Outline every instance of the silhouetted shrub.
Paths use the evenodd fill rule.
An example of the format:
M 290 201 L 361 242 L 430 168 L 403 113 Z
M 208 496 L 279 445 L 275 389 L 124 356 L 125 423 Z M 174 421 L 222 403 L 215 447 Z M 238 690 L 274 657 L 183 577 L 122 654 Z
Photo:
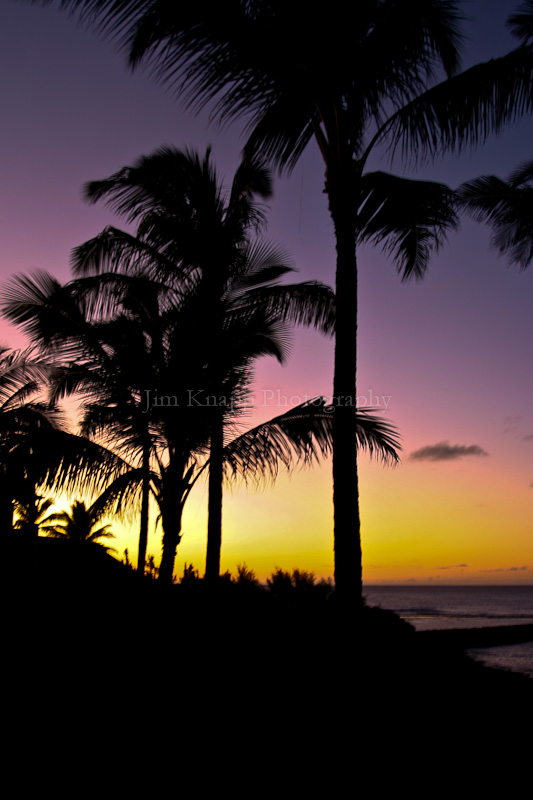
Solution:
M 200 580 L 198 570 L 195 570 L 192 563 L 188 565 L 185 563 L 183 572 L 182 576 L 179 581 L 179 583 L 184 584 L 188 584 L 196 582 Z
M 267 580 L 267 585 L 271 593 L 277 596 L 285 596 L 291 593 L 293 587 L 291 574 L 278 567 L 275 570 Z
M 149 555 L 145 563 L 145 576 L 146 576 L 154 580 L 157 579 L 159 572 L 159 567 L 156 566 L 154 557 L 153 555 Z
M 130 561 L 129 556 L 129 552 L 127 548 L 124 551 L 124 553 L 122 563 L 126 566 L 133 571 L 135 569 L 133 563 Z
M 245 562 L 237 565 L 237 576 L 235 580 L 236 583 L 242 585 L 242 584 L 258 586 L 259 582 L 255 574 L 254 570 L 248 568 Z
M 315 575 L 311 572 L 301 571 L 297 569 L 294 569 L 292 575 L 292 584 L 296 590 L 305 591 L 311 590 L 315 585 Z
M 317 583 L 314 573 L 297 569 L 293 569 L 292 573 L 282 570 L 278 566 L 267 580 L 267 585 L 270 593 L 276 597 L 281 598 L 291 598 L 301 600 L 305 597 L 313 600 L 326 599 L 334 590 L 334 586 L 331 579 L 322 579 Z

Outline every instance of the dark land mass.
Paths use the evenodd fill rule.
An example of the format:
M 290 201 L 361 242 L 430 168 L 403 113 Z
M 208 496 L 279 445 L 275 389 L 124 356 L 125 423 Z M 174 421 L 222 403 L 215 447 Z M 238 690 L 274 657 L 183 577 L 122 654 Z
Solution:
M 524 741 L 524 721 L 529 725 L 533 708 L 533 680 L 519 674 L 489 669 L 465 656 L 464 648 L 473 646 L 472 631 L 456 631 L 446 635 L 421 635 L 392 612 L 366 607 L 357 613 L 345 614 L 332 597 L 318 591 L 273 593 L 253 585 L 222 583 L 214 591 L 198 580 L 164 589 L 151 579 L 142 579 L 96 546 L 76 547 L 56 539 L 39 539 L 27 543 L 15 536 L 6 542 L 3 576 L 4 728 L 25 738 L 30 730 L 40 743 L 61 740 L 64 744 L 94 735 L 105 738 L 108 750 L 130 743 L 133 757 L 145 759 L 144 746 L 162 737 L 174 743 L 176 769 L 190 746 L 240 759 L 241 766 L 262 758 L 271 765 L 283 761 L 300 764 L 305 775 L 316 766 L 335 763 L 337 769 L 352 771 L 354 761 L 384 772 L 398 755 L 442 764 L 475 745 L 479 748 L 517 747 Z M 510 632 L 498 629 L 474 634 L 505 641 Z

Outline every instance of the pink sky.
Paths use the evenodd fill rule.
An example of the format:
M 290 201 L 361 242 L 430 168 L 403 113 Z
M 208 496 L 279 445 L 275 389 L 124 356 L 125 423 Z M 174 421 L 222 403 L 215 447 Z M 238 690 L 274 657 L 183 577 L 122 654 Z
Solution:
M 521 274 L 489 249 L 489 231 L 464 218 L 461 228 L 434 260 L 423 283 L 401 285 L 392 264 L 378 251 L 366 247 L 360 256 L 359 397 L 386 397 L 386 417 L 398 427 L 403 441 L 402 465 L 391 471 L 362 459 L 361 491 L 365 580 L 369 581 L 533 582 L 533 375 L 531 358 L 533 269 Z M 58 12 L 4 0 L 0 8 L 1 204 L 0 270 L 2 279 L 40 267 L 67 281 L 70 250 L 116 220 L 104 207 L 89 207 L 80 199 L 82 183 L 105 176 L 163 144 L 204 149 L 210 143 L 219 172 L 231 179 L 242 143 L 238 126 L 222 132 L 191 116 L 143 73 L 131 75 L 111 46 Z M 232 570 L 244 560 L 263 577 L 276 567 L 313 569 L 319 575 L 332 575 L 331 477 L 328 463 L 312 473 L 295 475 L 258 495 L 241 489 L 226 496 L 222 568 Z M 301 279 L 334 280 L 334 244 L 324 196 L 321 158 L 312 145 L 289 179 L 277 180 L 267 236 L 291 250 Z M 332 344 L 313 332 L 297 333 L 291 357 L 284 369 L 265 361 L 259 367 L 255 395 L 260 417 L 278 414 L 277 399 L 332 393 Z M 416 174 L 456 184 L 488 171 L 504 176 L 524 160 L 532 158 L 533 119 L 527 119 L 497 140 L 458 160 L 447 159 Z M 501 54 L 513 45 L 502 25 L 516 2 L 470 2 L 466 64 Z M 190 499 L 176 569 L 191 561 L 202 571 L 205 548 L 205 490 L 202 486 Z M 464 448 L 475 446 L 489 455 L 466 455 L 435 461 L 409 459 L 411 452 L 444 442 Z M 117 549 L 135 551 L 134 533 L 118 527 Z M 22 344 L 20 335 L 1 320 L 0 338 L 11 347 Z M 148 551 L 157 553 L 161 532 L 153 535 Z M 387 169 L 385 160 L 373 167 Z

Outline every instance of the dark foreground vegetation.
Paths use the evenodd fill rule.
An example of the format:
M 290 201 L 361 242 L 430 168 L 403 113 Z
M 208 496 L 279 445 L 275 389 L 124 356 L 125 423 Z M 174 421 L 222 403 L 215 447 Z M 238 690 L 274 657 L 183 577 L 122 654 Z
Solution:
M 341 757 L 341 768 L 348 771 L 359 758 L 371 758 L 374 766 L 406 748 L 441 760 L 444 746 L 455 752 L 474 737 L 478 746 L 523 736 L 516 720 L 527 716 L 531 707 L 533 682 L 524 676 L 488 669 L 466 657 L 459 643 L 424 638 L 392 612 L 368 607 L 347 615 L 324 584 L 313 586 L 304 580 L 299 588 L 282 581 L 267 589 L 244 577 L 239 583 L 222 578 L 216 588 L 194 578 L 193 570 L 172 588 L 139 576 L 96 546 L 85 548 L 60 540 L 11 538 L 7 544 L 9 556 L 3 578 L 7 708 L 12 704 L 13 720 L 68 738 L 121 730 L 119 745 L 124 746 L 124 736 L 154 741 L 154 737 L 170 736 L 178 751 L 196 744 L 201 750 L 232 751 L 233 757 L 266 759 L 270 767 L 281 758 L 296 764 L 303 754 L 324 764 Z

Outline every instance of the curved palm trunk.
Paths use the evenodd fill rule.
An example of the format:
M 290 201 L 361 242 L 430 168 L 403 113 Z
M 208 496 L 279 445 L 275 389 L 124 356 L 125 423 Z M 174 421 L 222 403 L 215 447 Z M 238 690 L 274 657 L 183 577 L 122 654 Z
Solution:
M 173 581 L 173 576 L 176 553 L 178 545 L 181 539 L 181 522 L 183 506 L 181 502 L 169 503 L 162 513 L 163 541 L 162 555 L 159 572 L 159 579 L 163 584 L 171 585 Z
M 213 409 L 211 428 L 210 459 L 209 464 L 208 499 L 208 519 L 206 564 L 205 577 L 208 582 L 216 582 L 220 573 L 220 562 L 222 535 L 223 476 L 223 442 L 224 424 L 223 409 L 217 407 Z
M 356 419 L 352 409 L 356 402 L 357 352 L 357 266 L 356 253 L 357 209 L 355 200 L 358 196 L 358 183 L 354 179 L 352 170 L 348 167 L 344 170 L 339 168 L 334 176 L 329 173 L 326 180 L 326 185 L 335 232 L 337 257 L 336 274 L 336 320 L 333 392 L 334 396 L 333 439 L 334 564 L 336 592 L 341 600 L 359 603 L 362 597 L 362 560 L 360 528 L 356 426 Z
M 141 517 L 140 525 L 137 570 L 138 575 L 143 576 L 145 567 L 148 537 L 149 513 L 150 480 L 149 473 L 150 451 L 149 442 L 145 441 L 143 447 L 143 469 L 145 473 L 142 484 Z

